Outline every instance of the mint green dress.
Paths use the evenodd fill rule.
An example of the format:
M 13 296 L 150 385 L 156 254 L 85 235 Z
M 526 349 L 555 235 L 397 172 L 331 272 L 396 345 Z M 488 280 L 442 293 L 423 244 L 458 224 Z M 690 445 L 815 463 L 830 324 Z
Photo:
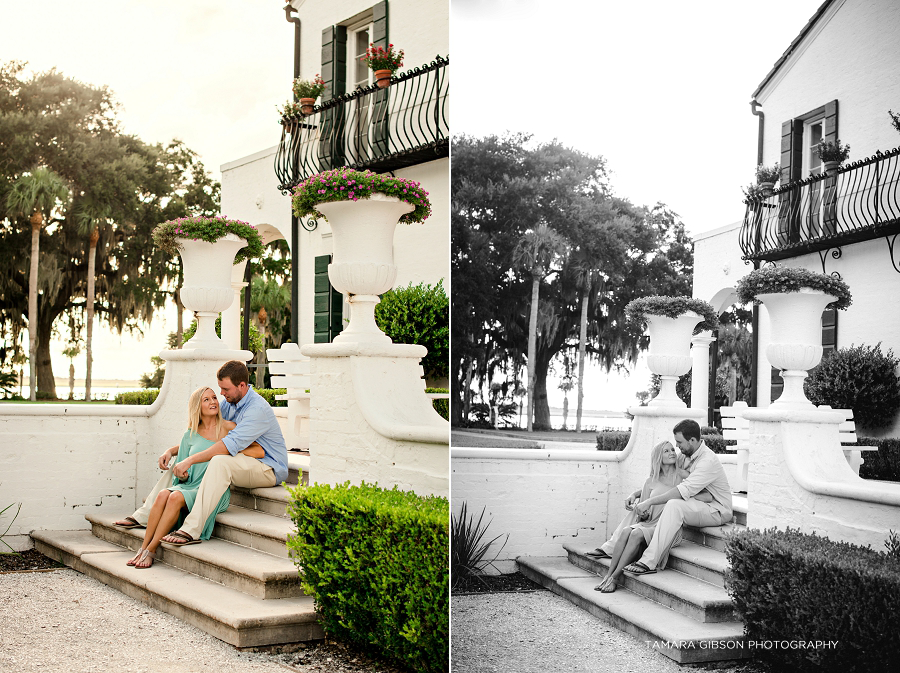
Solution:
M 209 464 L 208 462 L 193 464 L 188 470 L 187 480 L 182 481 L 176 477 L 168 490 L 182 492 L 188 511 L 193 508 L 201 481 Z M 185 460 L 189 456 L 206 450 L 215 443 L 188 429 L 185 433 L 181 441 L 175 463 Z M 200 535 L 200 539 L 207 540 L 211 537 L 217 514 L 226 510 L 230 503 L 230 490 L 226 489 L 215 510 L 210 514 Z M 186 517 L 183 511 L 174 529 L 178 530 Z

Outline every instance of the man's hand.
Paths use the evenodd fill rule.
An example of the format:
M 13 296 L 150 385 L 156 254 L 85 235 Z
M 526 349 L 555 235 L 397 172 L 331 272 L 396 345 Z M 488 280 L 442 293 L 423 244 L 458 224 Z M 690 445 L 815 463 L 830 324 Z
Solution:
M 176 446 L 168 449 L 161 454 L 158 460 L 158 465 L 161 470 L 167 470 L 169 465 L 170 460 L 176 455 L 178 451 L 178 447 Z
M 174 475 L 180 479 L 187 479 L 188 474 L 188 470 L 190 465 L 187 458 L 185 460 L 178 463 L 173 467 L 173 471 Z
M 264 457 L 265 455 L 264 449 L 262 447 L 259 443 L 255 441 L 245 449 L 239 452 L 240 453 L 252 458 L 260 459 Z

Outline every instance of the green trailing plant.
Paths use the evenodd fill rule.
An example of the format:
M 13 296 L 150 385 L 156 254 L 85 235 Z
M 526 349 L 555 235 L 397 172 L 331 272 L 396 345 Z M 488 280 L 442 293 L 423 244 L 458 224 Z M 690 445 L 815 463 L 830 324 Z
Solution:
M 306 80 L 299 78 L 294 79 L 292 87 L 294 93 L 298 99 L 307 98 L 316 99 L 325 91 L 326 83 L 317 73 L 313 80 Z
M 396 343 L 425 345 L 429 353 L 423 358 L 422 363 L 426 378 L 445 378 L 449 372 L 449 301 L 441 280 L 434 286 L 423 283 L 393 289 L 383 294 L 375 309 L 375 321 L 379 328 Z
M 859 428 L 874 429 L 883 428 L 892 424 L 900 407 L 900 381 L 895 373 L 900 361 L 890 349 L 884 354 L 879 343 L 874 346 L 861 345 L 837 349 L 824 358 L 820 364 L 811 371 L 804 384 L 804 390 L 809 400 L 817 405 L 826 404 L 837 409 L 853 409 L 854 421 Z
M 242 221 L 228 219 L 222 216 L 192 216 L 170 220 L 158 225 L 152 232 L 153 243 L 166 252 L 173 255 L 177 253 L 179 245 L 178 240 L 182 238 L 215 242 L 229 234 L 233 234 L 246 240 L 247 245 L 236 254 L 234 263 L 236 264 L 246 259 L 262 257 L 263 251 L 262 241 L 254 226 Z
M 432 406 L 444 419 L 449 421 L 449 399 L 432 399 Z M 445 388 L 432 388 L 430 387 L 425 390 L 426 393 L 449 393 L 449 389 Z
M 730 568 L 726 573 L 725 585 L 732 598 L 737 615 L 743 621 L 747 641 L 795 641 L 826 640 L 836 642 L 832 648 L 757 648 L 754 655 L 773 664 L 774 670 L 811 671 L 872 671 L 893 670 L 896 653 L 900 647 L 900 600 L 900 574 L 895 555 L 789 529 L 748 529 L 733 532 L 728 539 L 725 552 Z
M 706 330 L 715 330 L 719 324 L 718 317 L 711 304 L 703 300 L 682 296 L 675 297 L 659 296 L 649 296 L 636 299 L 628 303 L 625 310 L 626 318 L 633 323 L 645 323 L 647 315 L 654 315 L 675 318 L 693 311 L 704 318 L 694 329 L 694 334 Z
M 822 162 L 843 162 L 848 158 L 850 149 L 849 144 L 843 144 L 838 138 L 834 141 L 821 140 L 816 147 L 817 154 Z
M 21 503 L 19 503 L 15 513 L 3 533 L 0 533 L 0 542 L 10 551 L 0 551 L 0 554 L 19 554 L 3 539 L 8 533 L 21 510 Z M 1 517 L 17 503 L 13 503 L 0 510 L 0 517 Z
M 763 183 L 774 183 L 779 180 L 781 168 L 779 162 L 773 165 L 775 166 L 768 167 L 762 164 L 759 164 L 756 169 L 756 176 L 757 184 L 759 185 Z
M 759 303 L 758 295 L 769 293 L 788 293 L 797 292 L 803 288 L 817 289 L 838 299 L 828 307 L 844 310 L 852 304 L 852 296 L 846 283 L 842 280 L 802 268 L 769 267 L 755 270 L 740 279 L 736 288 L 738 301 L 745 304 L 750 302 Z
M 254 353 L 260 352 L 264 347 L 264 341 L 263 337 L 255 325 L 251 322 L 249 326 L 249 337 L 248 350 Z M 195 334 L 197 327 L 197 321 L 193 320 L 189 326 L 185 329 L 182 339 L 182 346 L 188 342 Z M 216 318 L 215 329 L 216 333 L 221 339 L 221 314 Z
M 366 49 L 366 54 L 359 59 L 366 63 L 370 69 L 374 71 L 379 70 L 389 70 L 393 73 L 403 66 L 404 51 L 400 50 L 394 51 L 394 44 L 389 44 L 387 49 L 370 43 L 370 47 Z
M 462 501 L 458 516 L 451 516 L 451 558 L 450 563 L 451 579 L 454 587 L 464 578 L 475 578 L 484 583 L 480 576 L 487 567 L 494 567 L 493 563 L 502 551 L 508 539 L 508 533 L 503 544 L 489 559 L 488 555 L 492 545 L 504 535 L 501 534 L 487 541 L 483 541 L 491 522 L 482 525 L 485 512 L 484 507 L 476 520 L 475 515 L 468 512 L 466 501 Z
M 296 533 L 288 537 L 288 550 L 298 567 L 305 593 L 314 598 L 321 625 L 328 636 L 372 649 L 414 671 L 447 672 L 449 652 L 448 526 L 449 506 L 447 499 L 433 496 L 424 497 L 395 488 L 389 490 L 370 484 L 351 486 L 347 483 L 340 485 L 317 484 L 290 489 L 288 512 L 296 527 Z
M 276 105 L 276 109 L 279 115 L 283 120 L 287 120 L 303 116 L 301 109 L 303 105 L 298 101 L 288 101 L 280 107 Z
M 427 193 L 417 181 L 380 174 L 369 171 L 360 171 L 344 167 L 316 174 L 299 183 L 294 189 L 292 199 L 294 213 L 299 217 L 312 217 L 328 219 L 315 208 L 319 203 L 367 199 L 374 193 L 381 193 L 411 204 L 415 207 L 413 211 L 400 217 L 399 221 L 405 223 L 421 223 L 431 215 L 431 206 Z

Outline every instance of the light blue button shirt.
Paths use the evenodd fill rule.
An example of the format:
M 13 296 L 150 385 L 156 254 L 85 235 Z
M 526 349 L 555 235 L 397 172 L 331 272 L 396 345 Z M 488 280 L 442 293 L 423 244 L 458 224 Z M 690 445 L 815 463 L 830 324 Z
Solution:
M 287 452 L 285 442 L 277 419 L 267 401 L 250 387 L 248 391 L 236 405 L 224 400 L 220 404 L 223 418 L 238 424 L 222 440 L 232 457 L 255 441 L 261 445 L 265 453 L 264 457 L 259 460 L 264 464 L 273 468 L 277 485 L 288 479 Z

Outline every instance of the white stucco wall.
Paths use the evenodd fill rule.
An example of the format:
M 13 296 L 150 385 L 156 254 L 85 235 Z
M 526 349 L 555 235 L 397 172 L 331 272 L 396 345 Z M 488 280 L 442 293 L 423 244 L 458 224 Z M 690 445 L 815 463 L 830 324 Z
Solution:
M 838 99 L 838 133 L 841 141 L 851 145 L 850 161 L 869 157 L 877 150 L 885 151 L 900 145 L 900 135 L 891 126 L 887 111 L 900 109 L 900 79 L 895 74 L 900 58 L 900 42 L 896 38 L 900 28 L 900 5 L 894 0 L 837 0 L 803 41 L 773 79 L 757 96 L 765 116 L 764 163 L 770 165 L 781 160 L 781 123 Z

